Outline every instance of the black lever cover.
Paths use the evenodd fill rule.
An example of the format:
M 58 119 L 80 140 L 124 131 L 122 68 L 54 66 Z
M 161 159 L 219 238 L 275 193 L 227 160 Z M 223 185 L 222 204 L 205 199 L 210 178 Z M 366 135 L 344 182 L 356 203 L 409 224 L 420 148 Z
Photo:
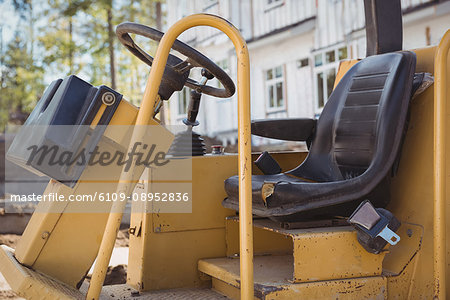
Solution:
M 256 159 L 255 164 L 264 174 L 265 175 L 272 175 L 281 173 L 282 169 L 281 168 L 275 159 L 266 151 L 265 151 Z

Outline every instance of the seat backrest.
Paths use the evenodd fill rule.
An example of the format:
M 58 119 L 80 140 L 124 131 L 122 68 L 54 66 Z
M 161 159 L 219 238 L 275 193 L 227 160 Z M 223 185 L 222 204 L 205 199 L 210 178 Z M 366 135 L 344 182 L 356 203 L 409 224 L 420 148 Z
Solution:
M 338 84 L 328 100 L 318 121 L 315 135 L 307 159 L 298 167 L 290 172 L 295 175 L 321 182 L 344 180 L 356 177 L 364 173 L 370 168 L 375 168 L 374 172 L 382 172 L 384 177 L 391 167 L 399 151 L 402 134 L 406 121 L 415 69 L 416 58 L 414 53 L 404 51 L 372 56 L 365 58 L 350 69 Z

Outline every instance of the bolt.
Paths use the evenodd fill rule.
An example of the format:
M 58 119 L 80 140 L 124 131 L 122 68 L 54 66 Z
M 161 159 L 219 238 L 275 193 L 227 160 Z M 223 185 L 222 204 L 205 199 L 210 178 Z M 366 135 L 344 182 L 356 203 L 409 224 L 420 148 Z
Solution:
M 41 236 L 41 238 L 45 240 L 46 239 L 49 237 L 50 233 L 48 231 L 44 231 Z
M 102 101 L 105 105 L 110 106 L 114 103 L 116 99 L 115 95 L 111 92 L 105 92 L 102 96 Z
M 408 237 L 411 237 L 413 233 L 411 229 L 407 229 L 407 233 Z

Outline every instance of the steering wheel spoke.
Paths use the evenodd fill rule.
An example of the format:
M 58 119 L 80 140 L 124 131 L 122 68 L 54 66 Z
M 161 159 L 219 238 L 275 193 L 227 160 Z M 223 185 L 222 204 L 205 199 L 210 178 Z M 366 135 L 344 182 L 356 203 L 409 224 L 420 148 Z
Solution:
M 191 70 L 193 67 L 194 69 L 194 65 L 190 64 L 189 59 L 187 59 L 182 62 L 174 66 L 173 67 L 174 70 L 179 73 L 184 73 Z

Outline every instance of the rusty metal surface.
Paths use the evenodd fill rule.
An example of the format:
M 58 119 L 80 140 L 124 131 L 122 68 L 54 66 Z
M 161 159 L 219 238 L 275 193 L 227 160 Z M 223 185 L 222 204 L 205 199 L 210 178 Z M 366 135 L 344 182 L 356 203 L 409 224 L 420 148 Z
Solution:
M 290 255 L 276 255 L 272 256 L 269 255 L 265 256 L 254 256 L 254 280 L 256 286 L 266 287 L 290 284 L 289 283 L 293 273 L 293 257 Z M 239 287 L 239 259 L 233 258 L 216 258 L 212 259 L 208 259 L 200 260 L 198 265 L 200 271 L 226 282 L 234 286 Z
M 289 255 L 279 256 L 256 256 L 254 259 L 254 264 L 255 296 L 261 299 L 386 299 L 386 278 L 380 276 L 356 278 L 351 279 L 322 281 L 302 283 L 294 283 L 288 278 L 292 277 L 293 267 L 293 258 Z M 239 260 L 231 258 L 218 258 L 216 259 L 208 259 L 199 261 L 199 270 L 213 277 L 213 287 L 219 291 L 232 298 L 237 299 L 236 289 L 239 289 L 240 284 L 239 275 Z
M 199 289 L 192 288 L 180 289 L 173 289 L 144 292 L 139 292 L 131 288 L 127 284 L 120 285 L 104 286 L 99 300 L 121 300 L 128 299 L 151 300 L 162 300 L 166 299 L 171 300 L 183 300 L 187 299 L 210 300 L 224 300 L 228 298 L 210 289 L 205 288 Z

